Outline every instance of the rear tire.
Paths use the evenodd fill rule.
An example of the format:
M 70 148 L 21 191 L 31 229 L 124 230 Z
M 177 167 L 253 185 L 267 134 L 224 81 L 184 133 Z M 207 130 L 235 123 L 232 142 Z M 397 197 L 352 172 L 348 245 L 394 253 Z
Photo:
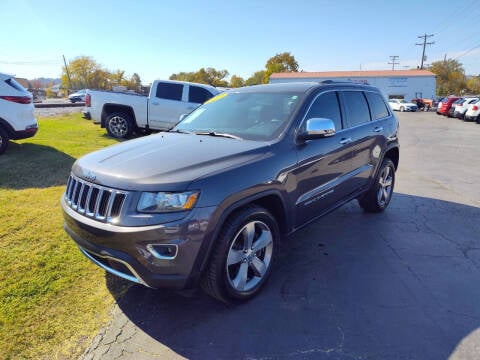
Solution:
M 393 194 L 395 179 L 395 167 L 393 163 L 389 158 L 385 158 L 382 163 L 371 187 L 362 197 L 358 199 L 359 205 L 363 208 L 365 212 L 376 213 L 384 211 L 389 204 Z
M 8 145 L 9 139 L 8 133 L 4 129 L 0 127 L 0 155 L 4 153 Z
M 219 300 L 227 303 L 245 301 L 250 299 L 259 293 L 269 277 L 277 250 L 280 237 L 279 227 L 275 219 L 266 209 L 256 206 L 249 206 L 234 213 L 225 223 L 214 245 L 209 264 L 202 277 L 201 286 L 207 294 Z
M 401 111 L 399 112 L 404 112 L 405 110 L 405 109 L 402 105 L 399 110 Z
M 110 114 L 109 114 L 106 120 L 106 125 L 107 133 L 112 137 L 120 139 L 124 139 L 129 137 L 133 132 L 133 121 L 130 115 L 122 112 L 115 112 Z

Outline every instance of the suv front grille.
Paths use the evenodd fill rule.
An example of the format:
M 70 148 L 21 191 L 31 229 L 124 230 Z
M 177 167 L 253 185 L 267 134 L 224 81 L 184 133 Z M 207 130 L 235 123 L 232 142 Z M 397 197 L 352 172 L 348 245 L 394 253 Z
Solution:
M 123 206 L 128 193 L 90 183 L 71 175 L 68 180 L 65 195 L 65 200 L 70 207 L 77 212 L 93 219 L 104 222 L 111 222 L 120 215 Z

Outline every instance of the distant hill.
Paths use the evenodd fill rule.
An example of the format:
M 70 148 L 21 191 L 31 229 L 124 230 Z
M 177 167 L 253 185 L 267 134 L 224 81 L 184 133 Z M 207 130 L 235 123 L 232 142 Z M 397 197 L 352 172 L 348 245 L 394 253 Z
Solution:
M 42 78 L 38 78 L 29 80 L 31 83 L 38 82 L 40 83 L 42 88 L 44 88 L 48 85 L 54 85 L 62 83 L 60 78 L 46 78 L 40 77 Z

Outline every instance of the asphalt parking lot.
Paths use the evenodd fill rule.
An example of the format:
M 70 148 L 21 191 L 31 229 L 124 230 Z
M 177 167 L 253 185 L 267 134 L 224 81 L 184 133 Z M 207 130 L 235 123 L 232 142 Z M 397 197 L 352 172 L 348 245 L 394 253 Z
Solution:
M 111 322 L 99 334 L 84 354 L 83 359 L 395 359 L 480 359 L 480 185 L 480 125 L 437 115 L 433 112 L 414 113 L 398 113 L 401 129 L 400 165 L 394 197 L 386 212 L 376 215 L 364 214 L 356 202 L 352 202 L 303 229 L 285 242 L 270 281 L 260 296 L 242 306 L 228 307 L 211 299 L 199 292 L 190 297 L 163 291 L 155 291 L 136 285 L 128 287 L 113 310 Z M 106 284 L 111 288 L 121 286 L 121 281 L 106 275 Z

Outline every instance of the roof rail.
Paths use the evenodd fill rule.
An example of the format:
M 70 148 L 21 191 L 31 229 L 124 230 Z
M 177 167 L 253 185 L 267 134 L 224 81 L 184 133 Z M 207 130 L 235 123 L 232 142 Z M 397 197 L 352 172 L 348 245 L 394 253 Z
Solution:
M 333 80 L 329 79 L 327 80 L 323 80 L 318 83 L 325 84 L 351 84 L 364 85 L 368 85 L 370 84 L 366 81 L 344 80 L 346 81 Z

